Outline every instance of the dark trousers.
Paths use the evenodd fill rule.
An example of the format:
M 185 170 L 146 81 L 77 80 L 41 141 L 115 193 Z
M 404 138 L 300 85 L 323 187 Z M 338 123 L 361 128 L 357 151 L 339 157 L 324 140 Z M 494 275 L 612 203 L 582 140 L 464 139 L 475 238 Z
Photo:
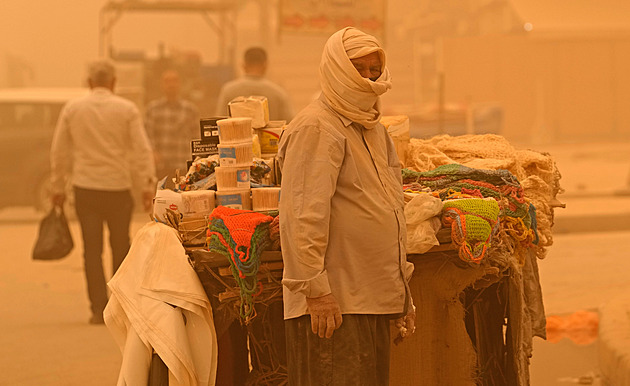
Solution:
M 84 268 L 87 282 L 88 294 L 93 315 L 101 315 L 108 301 L 107 290 L 102 258 L 103 248 L 103 226 L 106 222 L 110 236 L 109 240 L 113 259 L 113 273 L 115 273 L 125 257 L 130 247 L 130 239 L 129 235 L 131 219 L 133 208 L 133 200 L 130 191 L 102 191 L 92 190 L 75 187 L 75 209 L 81 226 L 84 249 Z
M 289 385 L 296 386 L 319 386 L 323 385 L 346 386 L 380 386 L 389 385 L 390 338 L 390 325 L 391 315 L 370 315 L 344 314 L 342 325 L 336 330 L 330 339 L 320 338 L 311 331 L 310 314 L 285 321 L 288 375 Z

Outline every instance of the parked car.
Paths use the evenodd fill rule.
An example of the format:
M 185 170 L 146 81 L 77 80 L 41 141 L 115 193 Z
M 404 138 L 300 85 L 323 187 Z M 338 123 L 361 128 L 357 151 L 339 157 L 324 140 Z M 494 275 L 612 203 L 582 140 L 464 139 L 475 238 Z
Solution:
M 64 104 L 71 99 L 87 94 L 88 90 L 84 88 L 15 88 L 13 89 L 0 89 L 0 208 L 11 206 L 34 206 L 39 209 L 46 210 L 50 207 L 50 165 L 49 156 L 53 133 L 59 114 Z

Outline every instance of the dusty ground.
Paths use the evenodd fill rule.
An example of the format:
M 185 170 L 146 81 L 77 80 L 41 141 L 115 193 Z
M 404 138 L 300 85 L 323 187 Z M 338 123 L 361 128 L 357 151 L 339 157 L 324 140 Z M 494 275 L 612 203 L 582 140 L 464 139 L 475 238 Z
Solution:
M 0 259 L 3 270 L 0 285 L 0 373 L 0 385 L 115 385 L 121 361 L 120 353 L 105 325 L 95 326 L 87 324 L 90 315 L 84 281 L 78 223 L 71 223 L 71 230 L 78 246 L 65 260 L 58 262 L 32 262 L 30 256 L 32 244 L 37 232 L 37 221 L 12 222 L 4 221 L 0 224 L 0 242 L 3 250 Z
M 8 208 L 0 211 L 0 235 L 2 276 L 0 282 L 0 385 L 34 386 L 39 385 L 115 385 L 121 360 L 119 351 L 105 326 L 92 326 L 87 323 L 89 314 L 82 267 L 78 223 L 70 224 L 77 246 L 70 256 L 59 262 L 34 262 L 29 258 L 40 215 L 27 208 Z M 630 255 L 630 228 L 625 225 L 630 215 L 630 196 L 612 196 L 614 192 L 624 188 L 630 169 L 630 143 L 619 143 L 591 146 L 542 146 L 533 148 L 550 151 L 556 157 L 567 193 L 562 199 L 568 207 L 557 212 L 558 224 L 566 227 L 564 233 L 558 233 L 547 258 L 539 264 L 547 315 L 564 315 L 580 310 L 594 310 L 621 290 L 630 288 Z M 563 385 L 575 383 L 580 375 L 596 375 L 598 370 L 595 344 L 580 346 L 565 338 L 557 343 L 544 342 L 536 337 L 531 369 L 532 386 Z M 602 218 L 614 231 L 601 232 L 601 227 L 582 225 L 594 217 Z M 146 215 L 138 215 L 133 226 L 134 232 L 146 222 Z M 572 232 L 572 227 L 579 227 L 580 233 Z

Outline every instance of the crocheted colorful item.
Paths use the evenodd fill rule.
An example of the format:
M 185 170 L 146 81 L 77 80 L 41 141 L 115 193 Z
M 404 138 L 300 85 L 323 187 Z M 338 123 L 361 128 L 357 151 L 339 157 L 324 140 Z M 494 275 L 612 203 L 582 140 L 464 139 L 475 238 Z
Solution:
M 256 212 L 219 206 L 211 212 L 209 227 L 207 233 L 207 240 L 208 250 L 226 256 L 230 263 L 232 274 L 240 289 L 241 302 L 239 311 L 246 324 L 254 317 L 253 297 L 261 289 L 257 279 L 257 274 L 260 263 L 260 255 L 269 243 L 269 224 L 273 219 L 272 217 Z
M 529 205 L 525 201 L 522 188 L 516 177 L 507 170 L 502 169 L 496 170 L 475 169 L 458 164 L 446 164 L 426 172 L 418 172 L 407 169 L 402 169 L 403 184 L 409 184 L 415 182 L 439 192 L 442 199 L 446 199 L 450 192 L 454 191 L 498 199 L 504 197 L 508 198 L 509 202 L 505 215 L 517 217 L 525 217 L 529 210 Z
M 459 164 L 448 164 L 439 166 L 432 170 L 424 172 L 418 172 L 408 169 L 402 169 L 403 183 L 418 182 L 425 186 L 431 187 L 434 190 L 442 189 L 452 182 L 464 179 L 483 181 L 493 185 L 510 185 L 516 187 L 521 187 L 516 177 L 507 170 L 503 169 L 496 170 L 484 169 L 475 169 Z
M 500 210 L 497 202 L 493 199 L 464 198 L 445 201 L 443 206 L 442 219 L 443 225 L 451 227 L 451 237 L 453 242 L 459 246 L 459 255 L 460 259 L 468 263 L 475 264 L 480 264 L 484 257 L 499 223 L 499 216 Z
M 470 198 L 474 197 L 485 198 L 493 198 L 498 202 L 501 211 L 502 225 L 507 227 L 506 232 L 513 236 L 517 234 L 520 247 L 528 248 L 533 246 L 533 241 L 537 239 L 536 228 L 532 222 L 535 212 L 531 210 L 529 202 L 525 199 L 523 189 L 515 176 L 507 170 L 495 170 L 475 169 L 458 164 L 446 164 L 425 172 L 418 172 L 403 168 L 402 175 L 404 184 L 416 183 L 430 188 L 443 200 L 458 198 Z
M 418 193 L 422 192 L 429 193 L 431 192 L 430 188 L 423 186 L 420 184 L 416 182 L 411 182 L 413 183 L 405 184 L 403 186 L 403 191 L 405 192 L 414 193 Z

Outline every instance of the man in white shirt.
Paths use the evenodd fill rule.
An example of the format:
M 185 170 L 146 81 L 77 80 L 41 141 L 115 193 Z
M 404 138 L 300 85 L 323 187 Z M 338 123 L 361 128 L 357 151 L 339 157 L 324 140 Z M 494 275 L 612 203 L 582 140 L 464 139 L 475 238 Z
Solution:
M 265 78 L 267 67 L 267 54 L 265 50 L 259 47 L 252 47 L 247 50 L 244 55 L 244 62 L 243 67 L 244 73 L 243 77 L 226 83 L 222 87 L 217 100 L 216 113 L 217 116 L 224 116 L 228 114 L 227 106 L 230 101 L 235 98 L 241 96 L 265 96 L 268 102 L 269 114 L 269 120 L 284 120 L 288 122 L 292 119 L 294 114 L 292 104 L 286 91 L 278 85 Z
M 380 121 L 379 96 L 391 87 L 390 75 L 385 63 L 385 53 L 376 39 L 349 26 L 333 34 L 326 43 L 320 66 L 321 97 L 296 115 L 283 134 L 279 145 L 278 158 L 282 166 L 280 209 L 280 230 L 284 269 L 282 280 L 289 384 L 304 386 L 321 384 L 377 386 L 388 385 L 390 340 L 389 325 L 392 319 L 409 334 L 415 330 L 415 311 L 407 284 L 414 266 L 406 260 L 406 227 L 400 165 L 393 142 Z
M 103 324 L 103 312 L 108 300 L 106 284 L 102 261 L 103 243 L 103 223 L 107 223 L 113 260 L 113 273 L 120 266 L 130 247 L 129 231 L 133 207 L 132 188 L 132 176 L 139 178 L 137 184 L 143 188 L 142 197 L 145 210 L 149 210 L 154 193 L 155 173 L 152 151 L 137 107 L 131 102 L 113 94 L 116 79 L 114 66 L 107 59 L 92 62 L 88 69 L 88 83 L 91 90 L 90 94 L 67 103 L 60 114 L 55 131 L 51 151 L 51 161 L 53 192 L 52 199 L 54 205 L 62 205 L 65 200 L 64 188 L 69 180 L 74 190 L 76 211 L 81 227 L 84 249 L 84 266 L 92 314 L 90 324 Z

